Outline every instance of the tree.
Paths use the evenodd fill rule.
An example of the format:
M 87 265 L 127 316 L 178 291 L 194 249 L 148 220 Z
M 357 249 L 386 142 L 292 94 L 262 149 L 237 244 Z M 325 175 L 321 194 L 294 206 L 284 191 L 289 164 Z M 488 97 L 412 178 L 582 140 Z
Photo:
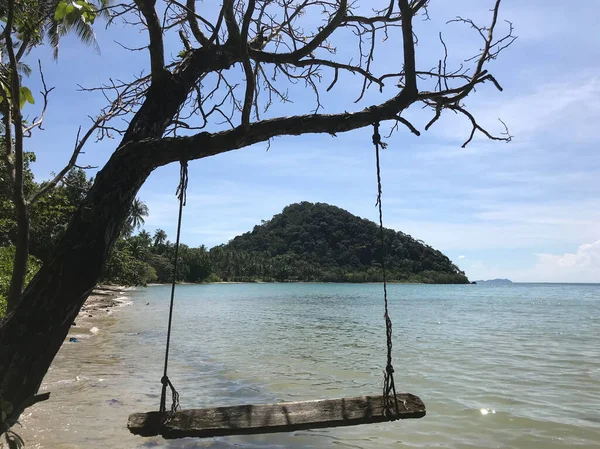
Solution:
M 209 277 L 212 272 L 212 264 L 208 252 L 204 246 L 196 248 L 186 248 L 182 253 L 182 266 L 185 267 L 185 281 L 195 283 L 204 281 Z
M 145 247 L 149 247 L 152 243 L 152 239 L 151 234 L 144 230 L 142 230 L 138 235 L 142 241 Z
M 140 249 L 136 244 L 138 240 L 130 240 L 120 239 L 114 246 L 108 259 L 104 266 L 101 276 L 102 281 L 108 281 L 116 283 L 120 285 L 144 285 L 150 282 L 156 281 L 156 272 L 149 264 L 136 257 L 136 251 Z
M 41 114 L 30 123 L 24 120 L 21 111 L 25 104 L 35 102 L 30 89 L 22 85 L 22 77 L 31 74 L 31 68 L 20 60 L 33 48 L 41 43 L 44 36 L 48 36 L 57 56 L 59 38 L 70 31 L 75 31 L 83 42 L 90 44 L 96 44 L 91 25 L 97 16 L 107 12 L 105 0 L 100 0 L 100 4 L 96 5 L 85 0 L 78 0 L 68 3 L 64 0 L 26 0 L 22 1 L 10 0 L 0 7 L 0 17 L 5 24 L 0 36 L 0 110 L 3 128 L 2 144 L 4 148 L 3 155 L 9 178 L 16 225 L 16 232 L 13 270 L 7 300 L 8 311 L 14 308 L 20 299 L 28 271 L 27 267 L 29 252 L 29 234 L 31 207 L 46 194 L 74 167 L 80 152 L 93 131 L 111 115 L 112 110 L 98 117 L 90 129 L 80 141 L 78 134 L 74 152 L 66 166 L 50 181 L 30 197 L 26 192 L 24 139 L 37 128 L 42 129 L 50 92 L 46 83 L 39 63 L 40 75 L 43 88 L 42 94 L 43 104 Z
M 162 245 L 166 242 L 167 236 L 166 232 L 165 231 L 161 229 L 157 229 L 154 234 L 154 246 L 157 247 Z
M 61 181 L 51 189 L 30 207 L 31 212 L 30 229 L 30 253 L 44 262 L 49 261 L 53 253 L 55 247 L 67 228 L 69 222 L 73 213 L 81 203 L 91 186 L 93 180 L 88 180 L 85 171 L 76 167 L 65 174 Z M 36 189 L 45 189 L 47 181 L 40 184 L 35 183 Z
M 146 204 L 139 199 L 137 197 L 132 203 L 126 223 L 123 229 L 123 234 L 127 236 L 131 234 L 135 230 L 140 228 L 145 222 L 144 217 L 147 217 L 149 214 L 149 210 Z
M 15 250 L 14 246 L 1 246 L 0 249 L 0 316 L 3 316 L 6 310 L 6 298 L 10 286 L 10 282 L 12 274 L 14 255 Z M 26 284 L 30 281 L 38 270 L 40 266 L 40 261 L 33 256 L 29 256 L 28 265 L 28 271 L 26 275 Z
M 14 423 L 25 407 L 39 399 L 34 395 L 79 310 L 99 278 L 109 251 L 119 236 L 138 191 L 151 172 L 159 166 L 217 155 L 282 136 L 321 133 L 333 135 L 384 122 L 405 126 L 418 136 L 418 128 L 400 115 L 416 103 L 432 112 L 433 117 L 424 127 L 427 131 L 446 110 L 464 116 L 473 127 L 464 145 L 470 142 L 477 131 L 495 140 L 510 140 L 510 135 L 496 137 L 482 127 L 464 105 L 464 99 L 485 83 L 501 88 L 485 65 L 514 40 L 511 26 L 507 35 L 496 38 L 500 0 L 493 2 L 491 23 L 485 28 L 463 18 L 455 20 L 473 28 L 482 45 L 478 55 L 453 70 L 442 47 L 440 60 L 435 69 L 417 67 L 414 18 L 428 14 L 429 0 L 382 1 L 380 9 L 366 13 L 357 3 L 344 0 L 286 1 L 224 0 L 216 16 L 205 18 L 193 0 L 183 4 L 169 0 L 164 19 L 159 17 L 153 0 L 136 0 L 134 5 L 120 4 L 111 9 L 114 18 L 126 17 L 147 29 L 150 73 L 129 83 L 113 83 L 103 89 L 107 96 L 116 93 L 116 100 L 108 107 L 128 123 L 118 147 L 97 176 L 89 192 L 74 215 L 51 260 L 42 267 L 21 296 L 20 302 L 0 326 L 0 398 L 12 407 L 4 422 L 4 429 Z M 333 79 L 326 88 L 332 90 L 340 78 L 355 74 L 359 106 L 352 112 L 322 113 L 319 92 L 325 72 Z M 316 107 L 302 114 L 261 119 L 264 109 L 278 99 L 288 103 L 287 87 L 300 81 L 315 91 Z M 378 74 L 372 60 L 384 37 L 392 40 L 386 58 L 397 60 L 394 72 Z M 183 46 L 175 61 L 165 60 L 164 35 L 177 31 Z M 369 87 L 380 89 L 385 100 L 366 107 L 361 103 Z M 336 55 L 333 42 L 342 41 L 347 53 L 355 52 L 349 64 Z M 314 21 L 302 21 L 318 13 L 327 20 L 320 26 L 311 28 Z

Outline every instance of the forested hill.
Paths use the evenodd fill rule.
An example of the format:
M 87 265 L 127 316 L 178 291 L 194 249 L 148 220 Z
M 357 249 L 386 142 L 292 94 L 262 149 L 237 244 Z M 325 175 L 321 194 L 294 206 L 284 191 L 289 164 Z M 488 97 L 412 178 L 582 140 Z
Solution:
M 227 244 L 213 248 L 210 252 L 214 272 L 223 280 L 276 280 L 331 281 L 368 282 L 381 280 L 381 263 L 382 251 L 378 226 L 373 222 L 356 216 L 343 209 L 328 204 L 303 202 L 290 205 L 270 220 L 254 227 L 252 231 L 236 237 Z M 402 232 L 385 229 L 385 240 L 387 255 L 386 262 L 389 280 L 405 282 L 452 283 L 467 283 L 468 279 L 444 254 Z

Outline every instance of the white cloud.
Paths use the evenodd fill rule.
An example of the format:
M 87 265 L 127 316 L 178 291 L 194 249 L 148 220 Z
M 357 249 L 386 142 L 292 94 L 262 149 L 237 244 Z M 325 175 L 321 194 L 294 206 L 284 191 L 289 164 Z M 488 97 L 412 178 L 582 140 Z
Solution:
M 597 139 L 596 124 L 600 117 L 600 78 L 590 72 L 573 75 L 571 72 L 569 78 L 532 86 L 528 91 L 524 89 L 510 91 L 503 93 L 489 92 L 485 95 L 470 97 L 467 103 L 468 109 L 477 118 L 478 123 L 498 136 L 503 130 L 498 118 L 506 122 L 511 134 L 515 136 L 515 142 L 538 142 L 542 136 L 546 141 L 577 143 L 591 143 Z M 461 142 L 465 140 L 470 131 L 470 122 L 460 115 L 444 114 L 437 124 L 431 128 L 432 133 L 439 137 Z M 479 152 L 476 145 L 486 142 L 487 138 L 480 133 L 476 133 L 469 152 L 456 150 L 448 155 L 464 156 Z M 506 152 L 509 148 L 499 146 Z M 496 147 L 494 151 L 502 151 Z M 515 149 L 513 144 L 510 149 Z
M 547 253 L 536 254 L 537 259 L 531 267 L 508 269 L 501 269 L 491 264 L 479 260 L 469 264 L 461 265 L 470 279 L 481 279 L 508 278 L 517 282 L 540 282 L 591 283 L 600 283 L 600 239 L 590 243 L 580 245 L 574 253 L 553 254 Z
M 549 254 L 537 254 L 538 260 L 536 265 L 532 271 L 532 279 L 550 282 L 600 282 L 600 240 L 579 246 L 576 253 L 566 253 L 561 255 Z
M 467 258 L 463 255 L 459 255 L 458 258 L 459 260 L 463 260 Z
M 491 250 L 495 249 L 502 250 L 508 248 L 550 248 L 566 244 L 574 245 L 583 240 L 594 241 L 600 238 L 600 219 L 593 209 L 588 208 L 589 202 L 579 201 L 570 206 L 560 203 L 553 203 L 546 205 L 524 205 L 498 204 L 486 211 L 479 213 L 475 219 L 472 215 L 465 216 L 464 222 L 450 222 L 446 220 L 426 219 L 406 219 L 399 216 L 389 216 L 387 222 L 389 226 L 423 240 L 434 247 L 443 251 Z

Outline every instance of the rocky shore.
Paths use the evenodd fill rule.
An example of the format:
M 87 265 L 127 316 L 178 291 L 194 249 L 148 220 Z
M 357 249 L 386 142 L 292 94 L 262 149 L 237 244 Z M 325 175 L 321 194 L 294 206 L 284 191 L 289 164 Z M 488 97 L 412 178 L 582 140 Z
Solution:
M 110 285 L 98 285 L 94 290 L 80 310 L 79 315 L 81 317 L 91 318 L 100 315 L 110 314 L 112 308 L 122 306 L 127 303 L 128 303 L 126 295 L 129 287 Z
M 89 296 L 72 325 L 66 340 L 69 342 L 78 342 L 83 339 L 96 335 L 104 325 L 106 323 L 104 319 L 112 315 L 115 308 L 125 306 L 131 303 L 128 293 L 132 288 L 123 286 L 113 285 L 98 285 Z

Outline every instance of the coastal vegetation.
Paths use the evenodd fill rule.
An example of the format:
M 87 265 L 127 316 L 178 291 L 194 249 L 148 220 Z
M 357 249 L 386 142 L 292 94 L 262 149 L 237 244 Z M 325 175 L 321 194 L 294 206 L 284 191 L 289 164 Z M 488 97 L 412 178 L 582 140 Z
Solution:
M 382 259 L 385 249 L 388 280 L 399 282 L 432 283 L 468 283 L 466 276 L 442 253 L 406 234 L 389 229 L 385 229 L 385 248 L 382 249 L 378 225 L 368 220 L 359 218 L 340 208 L 322 203 L 303 202 L 287 206 L 282 212 L 254 227 L 252 231 L 236 237 L 226 244 L 217 246 L 209 250 L 204 246 L 195 248 L 180 244 L 177 277 L 178 282 L 205 282 L 226 281 L 249 282 L 261 281 L 266 282 L 310 281 L 321 282 L 382 282 Z M 117 242 L 103 272 L 101 281 L 133 285 L 154 282 L 171 282 L 174 270 L 174 247 L 162 229 L 157 229 L 153 237 L 145 230 L 134 236 L 126 236 Z
M 24 409 L 47 397 L 36 392 L 78 313 L 98 280 L 109 275 L 113 249 L 134 255 L 136 248 L 127 241 L 125 227 L 141 224 L 130 220 L 133 206 L 142 185 L 156 168 L 168 164 L 210 157 L 259 144 L 267 145 L 276 137 L 321 133 L 332 135 L 381 124 L 398 135 L 399 129 L 419 135 L 448 113 L 464 118 L 469 127 L 463 146 L 470 143 L 477 132 L 493 140 L 510 141 L 509 132 L 497 136 L 485 129 L 464 103 L 469 96 L 486 88 L 503 89 L 487 67 L 514 39 L 512 26 L 498 19 L 501 0 L 491 1 L 481 9 L 491 8 L 489 23 L 480 25 L 463 16 L 451 21 L 474 33 L 473 55 L 465 60 L 466 38 L 457 57 L 445 43 L 436 25 L 423 20 L 435 12 L 433 1 L 413 0 L 377 3 L 371 9 L 349 1 L 271 2 L 224 0 L 211 11 L 201 2 L 158 4 L 152 0 L 109 5 L 107 1 L 9 0 L 0 6 L 0 100 L 1 130 L 10 204 L 2 206 L 13 212 L 14 225 L 7 221 L 7 235 L 13 235 L 14 257 L 7 297 L 8 316 L 0 322 L 0 434 L 8 435 Z M 90 129 L 73 132 L 74 149 L 65 166 L 50 180 L 29 190 L 25 138 L 41 131 L 53 88 L 47 85 L 39 63 L 39 94 L 27 86 L 38 54 L 58 55 L 58 40 L 71 30 L 85 43 L 97 46 L 93 29 L 103 16 L 110 18 L 108 24 L 120 23 L 121 50 L 148 50 L 148 70 L 133 69 L 129 81 L 122 66 L 111 75 L 112 64 L 103 66 L 105 83 L 87 91 L 109 103 L 102 110 L 81 114 L 92 118 Z M 117 137 L 112 154 L 91 183 L 74 198 L 64 198 L 68 173 L 78 177 L 77 160 L 92 135 L 99 140 Z M 416 39 L 424 34 L 440 42 L 438 59 L 427 61 L 425 46 L 416 46 Z M 356 104 L 327 104 L 326 91 L 345 98 L 354 86 Z M 422 108 L 432 115 L 424 123 L 420 113 L 412 124 L 403 113 L 410 108 Z M 35 230 L 62 215 L 37 220 L 49 211 L 64 212 L 65 219 L 46 229 Z M 38 253 L 42 266 L 30 280 L 30 256 Z M 398 264 L 398 276 L 424 271 Z M 293 99 L 313 91 L 314 105 Z M 435 258 L 418 256 L 421 264 L 435 264 Z M 59 66 L 72 73 L 74 60 Z M 158 247 L 151 257 L 168 257 L 167 249 L 161 254 Z M 319 245 L 332 262 L 338 256 Z M 348 256 L 347 264 L 355 263 L 352 255 L 361 260 L 361 252 Z M 57 103 L 70 104 L 73 98 L 57 98 Z M 332 265 L 317 267 L 324 275 Z M 371 64 L 386 57 L 389 64 Z M 374 243 L 370 254 L 378 255 Z M 309 255 L 294 249 L 295 254 Z
M 356 216 L 343 209 L 328 204 L 303 202 L 288 206 L 279 214 L 257 226 L 250 232 L 234 238 L 227 244 L 212 248 L 210 253 L 215 273 L 225 281 L 313 281 L 336 282 L 382 282 L 382 259 L 385 254 L 388 279 L 400 282 L 443 283 L 468 283 L 468 279 L 449 258 L 440 252 L 406 234 L 385 228 L 384 235 L 385 248 L 381 246 L 379 227 L 373 222 Z
M 180 245 L 176 281 L 189 283 L 222 281 L 255 282 L 315 281 L 320 282 L 378 282 L 382 280 L 381 262 L 383 255 L 378 226 L 373 222 L 356 216 L 340 208 L 326 204 L 303 202 L 287 206 L 281 213 L 256 226 L 253 230 L 209 250 L 205 246 L 193 247 L 184 244 Z M 174 270 L 174 246 L 163 229 L 156 229 L 152 235 L 142 228 L 150 210 L 140 198 L 133 201 L 120 235 L 104 265 L 99 282 L 123 285 L 140 285 L 172 282 Z M 65 231 L 74 212 L 94 183 L 81 168 L 72 168 L 60 182 L 30 208 L 29 259 L 25 286 L 41 266 L 49 261 L 55 247 Z M 432 283 L 468 283 L 466 276 L 442 253 L 402 232 L 386 229 L 384 235 L 388 280 L 399 282 Z M 0 317 L 6 309 L 6 299 L 9 290 L 18 228 L 10 188 L 6 164 L 0 161 L 0 280 Z M 26 153 L 24 172 L 26 195 L 31 196 L 45 189 L 46 182 L 36 183 L 30 165 L 35 162 L 35 153 Z
M 180 245 L 176 281 L 190 283 L 227 281 L 244 282 L 278 282 L 301 281 L 328 282 L 382 282 L 382 249 L 378 226 L 373 222 L 356 216 L 343 209 L 326 204 L 303 202 L 288 206 L 280 213 L 227 243 L 208 250 L 205 246 L 191 247 L 185 244 Z M 156 229 L 152 234 L 141 228 L 149 211 L 143 201 L 135 199 L 122 232 L 106 261 L 99 282 L 123 285 L 144 285 L 150 283 L 167 283 L 172 281 L 174 270 L 174 246 L 163 229 Z M 468 279 L 444 254 L 402 232 L 385 229 L 384 236 L 388 280 L 399 282 L 430 283 L 467 283 Z M 30 255 L 26 285 L 48 257 L 65 229 L 72 213 L 91 184 L 82 170 L 74 168 L 43 202 L 43 213 L 34 213 L 31 218 Z M 14 254 L 15 224 L 9 198 L 1 198 L 0 221 L 0 317 L 6 308 L 5 299 L 8 292 Z M 35 191 L 44 185 L 34 182 L 32 173 L 27 169 L 30 190 Z M 0 176 L 3 168 L 0 164 Z

